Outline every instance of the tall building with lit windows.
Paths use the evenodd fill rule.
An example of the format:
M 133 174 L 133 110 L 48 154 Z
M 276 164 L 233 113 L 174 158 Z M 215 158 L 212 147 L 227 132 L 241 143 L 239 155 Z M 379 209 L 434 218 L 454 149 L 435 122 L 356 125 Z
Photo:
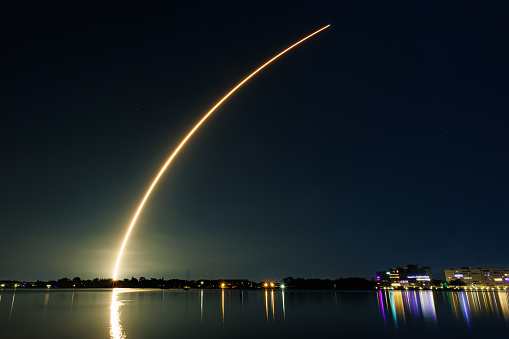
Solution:
M 509 287 L 509 268 L 477 268 L 473 269 L 469 267 L 463 267 L 459 269 L 452 268 L 444 270 L 447 283 L 456 282 L 463 282 L 466 286 L 477 287 Z
M 376 279 L 378 287 L 412 288 L 429 287 L 433 279 L 431 267 L 419 267 L 419 265 L 409 264 L 404 267 L 389 268 L 387 271 L 380 271 L 376 273 Z

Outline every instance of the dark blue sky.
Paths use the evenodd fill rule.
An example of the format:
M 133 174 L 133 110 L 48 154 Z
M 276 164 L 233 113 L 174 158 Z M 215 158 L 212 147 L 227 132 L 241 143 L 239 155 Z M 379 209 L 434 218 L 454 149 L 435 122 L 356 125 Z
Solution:
M 183 7 L 131 3 L 120 7 L 67 4 L 26 6 L 2 5 L 0 42 L 2 46 L 0 74 L 1 198 L 0 279 L 38 279 L 111 277 L 119 247 L 133 213 L 150 182 L 179 141 L 213 104 L 250 72 L 284 48 L 328 23 L 332 27 L 296 48 L 256 76 L 221 107 L 185 147 L 154 192 L 134 230 L 119 271 L 119 278 L 135 276 L 185 278 L 189 269 L 191 279 L 218 278 L 279 279 L 288 276 L 333 278 L 353 276 L 372 277 L 375 271 L 412 262 L 430 266 L 439 277 L 445 268 L 463 266 L 507 266 L 509 186 L 508 135 L 509 83 L 509 1 L 442 1 L 417 3 L 364 1 L 323 3 L 291 1 L 265 6 L 257 2 L 235 5 L 220 3 Z

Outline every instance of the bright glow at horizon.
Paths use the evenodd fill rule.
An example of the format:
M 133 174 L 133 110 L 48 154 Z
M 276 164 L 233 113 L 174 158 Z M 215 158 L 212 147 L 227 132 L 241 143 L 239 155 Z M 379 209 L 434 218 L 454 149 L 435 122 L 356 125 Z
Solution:
M 193 128 L 181 142 L 168 159 L 155 178 L 141 202 L 133 218 L 126 234 L 118 255 L 114 271 L 113 279 L 117 280 L 119 264 L 125 247 L 130 234 L 135 224 L 137 219 L 150 195 L 153 189 L 156 185 L 162 175 L 175 157 L 188 140 L 210 115 L 229 97 L 246 82 L 256 74 L 279 57 L 293 48 L 311 37 L 328 28 L 331 25 L 329 24 L 298 41 L 275 56 L 258 68 L 238 84 L 220 100 L 213 106 L 211 110 L 204 115 L 204 116 Z

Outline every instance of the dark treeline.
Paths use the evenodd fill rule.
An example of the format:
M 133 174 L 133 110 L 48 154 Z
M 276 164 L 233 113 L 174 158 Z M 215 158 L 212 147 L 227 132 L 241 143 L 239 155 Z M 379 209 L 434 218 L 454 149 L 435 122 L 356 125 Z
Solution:
M 279 282 L 271 281 L 253 282 L 246 279 L 230 279 L 210 280 L 206 279 L 198 280 L 190 280 L 172 279 L 168 280 L 155 278 L 147 279 L 143 277 L 119 280 L 95 278 L 91 280 L 82 280 L 79 276 L 72 279 L 64 278 L 56 280 L 30 282 L 24 281 L 0 280 L 0 287 L 5 288 L 114 288 L 190 288 L 236 288 L 245 289 L 268 288 L 305 289 L 314 289 L 361 290 L 374 289 L 376 285 L 373 281 L 362 278 L 355 277 L 349 278 L 341 278 L 333 280 L 329 279 L 321 279 L 317 278 L 309 279 L 288 277 Z
M 377 286 L 374 282 L 363 278 L 356 277 L 346 278 L 342 278 L 334 280 L 326 279 L 308 279 L 288 277 L 282 280 L 288 288 L 297 289 L 334 289 L 351 290 L 353 289 L 358 290 L 373 289 Z

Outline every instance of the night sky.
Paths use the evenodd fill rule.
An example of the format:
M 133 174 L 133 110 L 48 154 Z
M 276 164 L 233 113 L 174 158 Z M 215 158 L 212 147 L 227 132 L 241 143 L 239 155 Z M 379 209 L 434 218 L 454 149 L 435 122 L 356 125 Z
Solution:
M 0 10 L 0 136 L 1 140 L 0 279 L 36 280 L 40 279 L 112 277 L 116 257 L 130 220 L 150 183 L 171 152 L 203 114 L 242 79 L 276 53 L 328 23 L 333 26 L 289 52 L 248 82 L 206 122 L 175 160 L 150 198 L 131 236 L 119 269 L 119 278 L 144 277 L 171 278 L 216 278 L 279 279 L 289 276 L 309 278 L 372 277 L 377 270 L 414 263 L 431 267 L 438 278 L 443 277 L 443 268 L 464 266 L 479 267 L 508 266 L 509 208 L 509 1 L 380 2 L 376 1 L 282 2 L 268 5 L 256 2 L 192 4 L 188 7 L 131 3 L 118 6 L 68 2 L 58 5 L 2 3 Z

